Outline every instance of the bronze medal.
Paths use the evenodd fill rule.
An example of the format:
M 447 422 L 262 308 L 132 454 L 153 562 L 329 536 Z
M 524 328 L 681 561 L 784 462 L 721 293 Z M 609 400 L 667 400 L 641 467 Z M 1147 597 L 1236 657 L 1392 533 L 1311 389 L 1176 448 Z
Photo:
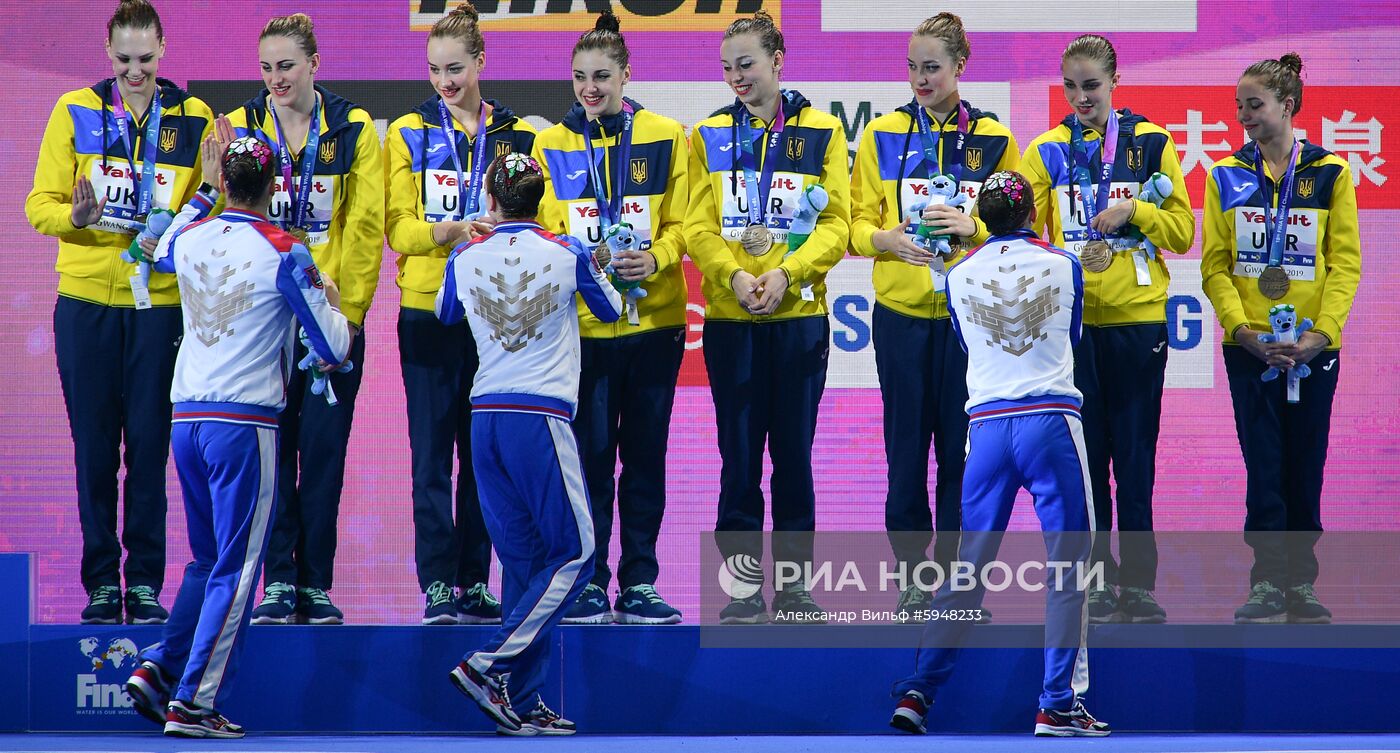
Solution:
M 771 231 L 764 224 L 751 224 L 746 227 L 741 236 L 740 241 L 745 251 L 755 257 L 764 255 L 772 248 L 774 243 Z
M 1258 279 L 1258 287 L 1261 293 L 1271 300 L 1278 300 L 1288 293 L 1292 281 L 1280 266 L 1268 266 L 1261 273 Z
M 1083 266 L 1090 271 L 1096 273 L 1101 273 L 1107 270 L 1112 262 L 1113 254 L 1110 245 L 1104 240 L 1094 240 L 1085 244 L 1080 253 L 1080 259 Z
M 286 232 L 294 237 L 301 244 L 309 248 L 310 244 L 308 231 L 304 228 L 299 226 L 290 226 Z

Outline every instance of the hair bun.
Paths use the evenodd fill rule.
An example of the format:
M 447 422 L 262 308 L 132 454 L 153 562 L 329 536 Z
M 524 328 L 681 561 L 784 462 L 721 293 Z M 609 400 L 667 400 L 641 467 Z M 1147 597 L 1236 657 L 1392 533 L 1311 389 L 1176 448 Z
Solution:
M 464 16 L 474 22 L 479 20 L 479 13 L 471 2 L 462 2 L 450 11 L 449 16 Z
M 1303 62 L 1301 56 L 1294 52 L 1289 52 L 1279 58 L 1279 63 L 1290 70 L 1296 75 L 1300 75 L 1303 68 Z
M 620 20 L 618 16 L 610 10 L 601 13 L 595 23 L 594 30 L 607 32 L 620 33 Z
M 754 21 L 763 22 L 776 26 L 776 23 L 772 15 L 766 10 L 761 9 L 754 13 L 753 18 Z

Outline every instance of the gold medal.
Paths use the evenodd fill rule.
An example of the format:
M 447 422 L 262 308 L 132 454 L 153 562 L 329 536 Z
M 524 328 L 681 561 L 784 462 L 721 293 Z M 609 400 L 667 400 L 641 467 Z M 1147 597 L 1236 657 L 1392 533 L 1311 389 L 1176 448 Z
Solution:
M 286 231 L 298 241 L 309 249 L 310 244 L 308 231 L 304 228 L 299 226 L 290 226 Z
M 746 227 L 741 236 L 740 241 L 745 251 L 755 257 L 765 255 L 772 247 L 774 242 L 771 231 L 764 224 L 751 224 Z
M 1283 269 L 1277 266 L 1268 266 L 1261 273 L 1258 279 L 1258 287 L 1261 293 L 1272 300 L 1277 300 L 1283 297 L 1289 291 L 1291 280 Z
M 1080 259 L 1083 266 L 1090 271 L 1096 273 L 1101 273 L 1107 270 L 1111 265 L 1113 256 L 1111 246 L 1104 240 L 1094 240 L 1085 244 L 1080 253 Z

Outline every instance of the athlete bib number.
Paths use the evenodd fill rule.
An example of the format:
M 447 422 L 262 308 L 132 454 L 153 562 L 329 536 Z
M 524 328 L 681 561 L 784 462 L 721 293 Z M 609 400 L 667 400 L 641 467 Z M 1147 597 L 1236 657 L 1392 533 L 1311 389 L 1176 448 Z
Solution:
M 106 199 L 102 217 L 96 224 L 98 229 L 108 232 L 133 234 L 138 232 L 137 212 L 138 194 L 128 165 L 109 162 L 106 166 L 96 160 L 91 167 L 89 177 L 98 200 Z M 155 172 L 154 187 L 152 193 L 152 208 L 170 209 L 176 177 L 174 170 L 159 168 Z
M 802 192 L 805 188 L 806 175 L 790 172 L 774 172 L 765 215 L 775 243 L 786 243 L 789 229 Z M 738 242 L 749 222 L 747 186 L 744 174 L 740 172 L 732 174 L 737 180 L 725 175 L 722 181 L 724 191 L 721 210 L 721 237 L 728 241 Z
M 1084 205 L 1078 186 L 1056 186 L 1057 204 L 1064 241 L 1064 249 L 1078 257 L 1089 239 L 1085 222 Z M 1111 187 L 1108 202 L 1109 207 L 1122 201 L 1134 200 L 1140 186 L 1132 183 L 1115 183 Z M 1111 239 L 1121 236 L 1121 230 L 1105 237 Z
M 580 239 L 591 249 L 603 241 L 601 235 L 600 214 L 596 202 L 591 199 L 565 202 L 565 210 L 568 216 L 567 227 L 568 234 Z M 623 223 L 630 224 L 640 243 L 639 250 L 648 250 L 652 245 L 652 221 L 651 196 L 628 196 L 623 200 L 621 208 L 621 219 Z
M 329 241 L 329 230 L 335 205 L 336 178 L 332 176 L 315 176 L 309 194 L 309 206 L 305 216 L 305 223 L 308 234 L 308 243 L 312 246 L 321 246 Z M 282 176 L 277 176 L 274 180 L 274 194 L 269 213 L 269 218 L 280 225 L 291 220 L 294 215 L 292 201 Z
M 1315 281 L 1319 217 L 1316 209 L 1292 209 L 1289 214 L 1281 267 L 1292 281 Z M 1238 207 L 1235 211 L 1235 240 L 1237 252 L 1234 274 L 1240 277 L 1257 278 L 1268 263 L 1269 252 L 1262 208 Z

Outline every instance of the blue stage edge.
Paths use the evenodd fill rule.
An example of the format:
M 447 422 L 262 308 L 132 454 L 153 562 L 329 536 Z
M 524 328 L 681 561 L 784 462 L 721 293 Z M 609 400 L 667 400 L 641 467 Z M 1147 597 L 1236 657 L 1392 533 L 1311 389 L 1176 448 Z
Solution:
M 587 733 L 698 735 L 787 734 L 877 734 L 884 730 L 892 707 L 890 684 L 912 668 L 914 650 L 833 648 L 744 649 L 710 647 L 698 627 L 566 627 L 558 634 L 560 662 L 549 683 L 562 711 Z M 1220 732 L 1400 732 L 1400 648 L 1305 648 L 1257 648 L 1300 626 L 1256 626 L 1237 633 L 1239 648 L 1223 648 L 1218 626 L 1104 626 L 1091 632 L 1091 710 L 1121 731 Z M 399 733 L 489 732 L 481 714 L 447 682 L 447 673 L 465 651 L 483 641 L 490 627 L 338 626 L 253 627 L 248 639 L 229 716 L 258 732 Z M 32 574 L 28 555 L 0 554 L 0 584 L 17 608 L 0 610 L 0 662 L 13 682 L 0 683 L 0 731 L 151 731 L 153 727 L 134 713 L 120 687 L 133 667 L 133 651 L 159 640 L 160 627 L 31 625 Z M 1023 733 L 1031 731 L 1041 674 L 1041 651 L 1034 649 L 968 649 L 929 717 L 930 732 Z M 1172 648 L 1115 648 L 1129 629 L 1157 629 Z M 1195 636 L 1214 648 L 1179 648 Z M 991 625 L 978 630 L 1011 631 L 1027 628 Z M 1356 627 L 1333 626 L 1337 636 Z

